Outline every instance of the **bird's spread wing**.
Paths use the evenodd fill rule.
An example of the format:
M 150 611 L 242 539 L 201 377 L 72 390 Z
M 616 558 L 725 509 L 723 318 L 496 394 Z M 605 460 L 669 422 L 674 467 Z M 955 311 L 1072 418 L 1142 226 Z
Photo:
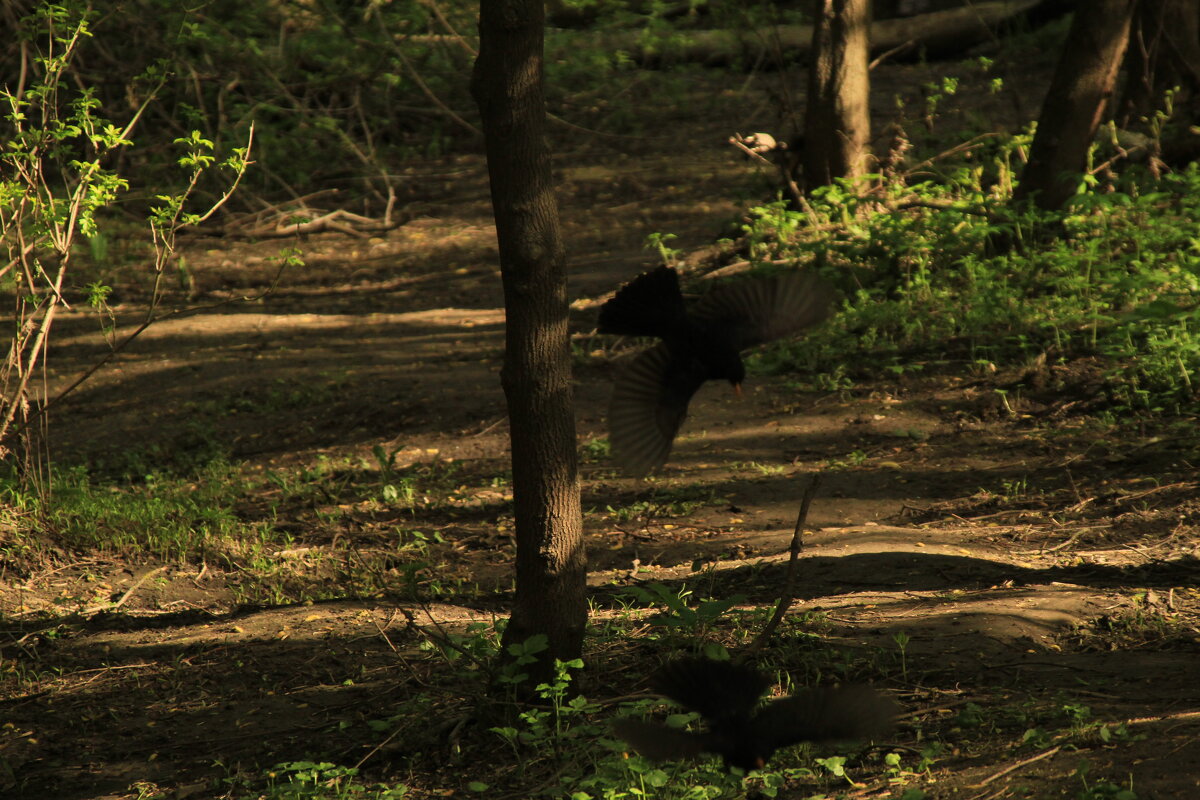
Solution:
M 665 664 L 656 672 L 652 680 L 654 690 L 682 705 L 698 712 L 711 723 L 729 717 L 741 716 L 748 717 L 772 681 L 755 668 L 730 662 L 699 658 L 680 658 Z
M 831 314 L 833 307 L 833 290 L 814 273 L 796 271 L 770 277 L 750 278 L 721 286 L 705 294 L 692 308 L 691 317 L 699 323 L 726 328 L 738 351 L 785 336 L 823 321 Z
M 691 397 L 704 381 L 703 373 L 696 374 L 688 365 L 679 363 L 664 344 L 659 344 L 640 353 L 617 373 L 609 414 L 609 430 L 612 459 L 628 474 L 640 477 L 660 467 L 667 459 L 675 436 L 686 414 Z
M 618 718 L 612 722 L 615 733 L 639 753 L 655 761 L 684 759 L 695 757 L 709 750 L 708 737 L 703 734 L 691 733 L 659 724 L 624 718 Z
M 853 739 L 869 739 L 884 735 L 890 730 L 896 711 L 895 702 L 866 686 L 848 686 L 839 688 L 816 688 L 803 690 L 789 697 L 770 703 L 755 716 L 752 724 L 764 742 L 768 742 L 773 749 L 805 741 L 819 741 Z
M 600 333 L 639 336 L 665 337 L 685 319 L 685 309 L 677 272 L 673 268 L 660 267 L 641 275 L 622 287 L 601 307 L 598 322 L 598 329 Z

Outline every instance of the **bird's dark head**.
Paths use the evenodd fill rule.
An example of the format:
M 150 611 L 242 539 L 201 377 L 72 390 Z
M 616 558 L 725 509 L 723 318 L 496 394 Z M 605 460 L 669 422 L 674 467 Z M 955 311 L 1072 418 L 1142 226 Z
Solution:
M 738 390 L 746 375 L 745 365 L 736 351 L 715 352 L 708 363 L 710 379 L 725 379 Z

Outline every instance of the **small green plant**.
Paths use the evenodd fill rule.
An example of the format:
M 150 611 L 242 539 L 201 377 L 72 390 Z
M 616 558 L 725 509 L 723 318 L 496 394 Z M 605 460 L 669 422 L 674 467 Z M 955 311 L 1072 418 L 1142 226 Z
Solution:
M 735 606 L 746 601 L 744 596 L 736 595 L 717 600 L 713 599 L 700 600 L 693 608 L 689 603 L 694 602 L 693 591 L 683 585 L 676 591 L 660 583 L 652 583 L 644 586 L 629 587 L 625 593 L 635 601 L 649 606 L 661 606 L 666 610 L 652 618 L 652 624 L 675 629 L 686 629 L 690 638 L 700 640 L 712 626 Z
M 536 662 L 538 654 L 548 649 L 548 637 L 544 634 L 538 634 L 524 641 L 510 644 L 506 647 L 507 657 L 500 670 L 496 681 L 502 685 L 515 685 L 527 681 L 530 676 L 523 669 Z
M 922 92 L 925 98 L 924 120 L 928 129 L 932 131 L 937 117 L 937 109 L 942 100 L 947 96 L 951 96 L 957 93 L 959 83 L 959 79 L 955 77 L 945 76 L 940 83 L 927 83 L 922 88 Z
M 855 450 L 841 458 L 830 459 L 825 462 L 826 468 L 830 470 L 841 470 L 850 469 L 863 466 L 869 460 L 869 456 L 863 451 L 859 450 Z
M 618 506 L 606 505 L 605 509 L 612 520 L 624 523 L 635 519 L 670 518 L 687 516 L 703 505 L 718 502 L 718 497 L 711 489 L 703 490 L 703 495 L 697 498 L 695 488 L 679 490 L 664 489 L 655 491 L 651 498 L 632 502 L 626 505 Z
M 853 786 L 854 783 L 847 774 L 845 768 L 846 758 L 841 756 L 833 756 L 825 758 L 815 758 L 814 762 L 824 769 L 831 775 L 837 778 L 844 779 Z
M 390 785 L 379 783 L 363 783 L 358 779 L 359 769 L 339 766 L 329 762 L 296 761 L 279 764 L 265 774 L 266 781 L 265 794 L 243 795 L 239 797 L 260 797 L 266 800 L 397 800 L 409 796 L 409 789 L 402 785 Z
M 457 666 L 466 665 L 474 669 L 491 661 L 499 650 L 502 630 L 492 624 L 484 622 L 474 622 L 467 625 L 465 632 L 461 634 L 453 631 L 445 631 L 441 637 L 424 639 L 418 647 L 423 650 L 437 652 L 447 663 Z
M 892 637 L 897 646 L 900 659 L 902 676 L 906 681 L 908 677 L 907 670 L 907 646 L 911 642 L 911 638 L 903 631 L 897 631 Z
M 427 555 L 431 544 L 445 544 L 446 542 L 443 536 L 435 531 L 430 536 L 418 530 L 397 530 L 397 549 L 413 551 L 421 556 Z
M 1091 763 L 1085 759 L 1080 761 L 1075 773 L 1083 787 L 1075 796 L 1077 800 L 1137 800 L 1137 795 L 1132 788 L 1132 777 L 1130 778 L 1127 786 L 1122 787 L 1102 779 L 1089 781 L 1091 770 Z
M 902 785 L 912 778 L 928 773 L 930 769 L 942 752 L 943 746 L 937 742 L 929 742 L 921 751 L 916 764 L 911 768 L 905 768 L 903 755 L 898 752 L 891 752 L 884 755 L 884 763 L 890 782 L 894 785 Z M 909 797 L 908 792 L 916 792 L 912 797 L 916 800 L 924 797 L 924 793 L 912 788 L 900 796 Z
M 666 243 L 677 238 L 675 234 L 667 234 L 654 232 L 647 237 L 647 248 L 654 250 L 658 255 L 663 265 L 668 266 L 674 266 L 682 253 L 680 250 L 668 247 Z
M 845 365 L 837 364 L 831 371 L 817 373 L 813 379 L 815 388 L 820 391 L 836 394 L 844 398 L 848 397 L 855 385 L 854 380 L 847 374 Z
M 957 714 L 955 720 L 956 724 L 964 728 L 979 728 L 983 726 L 985 722 L 985 716 L 983 708 L 977 704 L 969 701 Z
M 535 691 L 542 703 L 521 709 L 516 724 L 491 728 L 510 748 L 524 770 L 527 765 L 526 750 L 541 757 L 552 755 L 561 758 L 567 751 L 585 748 L 602 730 L 588 719 L 600 709 L 581 695 L 570 691 L 571 670 L 583 669 L 584 664 L 579 658 L 568 661 L 555 660 L 553 679 L 535 686 Z M 535 662 L 538 653 L 544 652 L 548 645 L 545 635 L 537 635 L 522 643 L 508 645 L 508 660 L 503 664 L 497 677 L 500 683 L 513 686 L 529 679 L 522 669 Z
M 1044 749 L 1049 747 L 1052 742 L 1051 736 L 1045 731 L 1039 728 L 1031 728 L 1024 731 L 1022 738 L 1022 744 L 1038 749 Z
M 605 460 L 610 456 L 611 450 L 611 446 L 607 437 L 596 437 L 590 439 L 583 444 L 581 448 L 581 454 L 585 462 L 596 462 Z
M 1141 734 L 1134 734 L 1124 722 L 1111 724 L 1094 719 L 1091 708 L 1082 704 L 1064 704 L 1062 708 L 1071 722 L 1072 734 L 1079 738 L 1095 737 L 1105 744 L 1118 741 L 1135 741 L 1146 738 Z
M 1015 500 L 1025 496 L 1029 491 L 1028 481 L 1026 477 L 1011 479 L 1005 479 L 1001 481 L 1001 496 L 1008 500 Z
M 372 452 L 379 470 L 381 487 L 379 496 L 385 503 L 398 504 L 410 507 L 415 503 L 416 491 L 412 477 L 398 474 L 396 467 L 396 458 L 402 447 L 396 448 L 389 452 L 377 444 L 372 447 Z

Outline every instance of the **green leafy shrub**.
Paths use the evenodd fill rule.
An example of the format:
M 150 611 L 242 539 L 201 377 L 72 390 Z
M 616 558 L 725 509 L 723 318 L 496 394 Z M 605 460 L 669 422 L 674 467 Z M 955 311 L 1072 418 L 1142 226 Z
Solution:
M 1192 377 L 1200 367 L 1200 241 L 1195 234 L 1200 215 L 1195 198 L 1200 186 L 1200 168 L 1196 164 L 1155 181 L 1126 180 L 1119 190 L 1080 193 L 1062 218 L 1026 213 L 999 214 L 995 190 L 984 190 L 981 171 L 960 173 L 956 181 L 890 188 L 883 201 L 864 200 L 843 184 L 818 192 L 805 212 L 789 210 L 782 202 L 758 208 L 746 228 L 752 256 L 759 261 L 791 259 L 817 267 L 841 287 L 846 298 L 842 314 L 801 342 L 782 343 L 756 358 L 760 368 L 775 372 L 810 370 L 845 376 L 845 363 L 863 364 L 862 352 L 873 353 L 870 365 L 927 360 L 1019 362 L 1044 353 L 1055 362 L 1083 356 L 1103 356 L 1108 366 L 1106 387 L 1111 402 L 1133 409 L 1174 412 L 1198 407 Z M 1008 247 L 997 246 L 1002 241 L 1026 243 Z M 1006 169 L 997 155 L 997 170 Z

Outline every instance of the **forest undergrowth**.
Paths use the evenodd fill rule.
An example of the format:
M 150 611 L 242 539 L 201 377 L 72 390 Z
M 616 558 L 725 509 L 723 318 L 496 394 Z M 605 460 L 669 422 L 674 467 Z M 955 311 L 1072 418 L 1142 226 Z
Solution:
M 564 665 L 523 710 L 493 700 L 545 642 L 517 644 L 505 669 L 495 659 L 512 588 L 512 488 L 498 375 L 502 343 L 494 245 L 480 157 L 456 145 L 453 42 L 414 61 L 378 45 L 406 17 L 393 6 L 337 44 L 311 8 L 281 52 L 258 46 L 216 57 L 265 23 L 247 14 L 183 24 L 186 45 L 163 88 L 176 154 L 156 145 L 113 165 L 137 128 L 107 126 L 87 93 L 56 85 L 40 97 L 74 111 L 45 114 L 5 159 L 4 233 L 61 224 L 64 208 L 85 209 L 82 237 L 54 242 L 64 273 L 62 333 L 46 350 L 45 402 L 158 310 L 168 312 L 47 416 L 50 435 L 23 440 L 38 457 L 0 475 L 0 792 L 26 798 L 383 798 L 447 796 L 609 798 L 1192 798 L 1200 696 L 1180 683 L 1199 647 L 1195 481 L 1200 258 L 1197 165 L 1162 163 L 1153 144 L 1176 124 L 1170 99 L 1146 122 L 1141 157 L 1111 127 L 1096 141 L 1091 168 L 1064 214 L 1016 210 L 1006 205 L 1033 133 L 1006 94 L 1026 91 L 1013 64 L 1037 65 L 1061 27 L 1027 34 L 965 62 L 881 66 L 878 108 L 895 109 L 878 173 L 819 191 L 800 204 L 778 188 L 775 167 L 743 161 L 712 108 L 727 101 L 747 123 L 784 124 L 780 90 L 798 71 L 726 73 L 685 66 L 648 71 L 609 53 L 587 51 L 550 69 L 556 113 L 579 111 L 602 132 L 562 131 L 563 217 L 576 238 L 573 327 L 591 610 L 585 658 Z M 596 304 L 644 266 L 678 265 L 693 291 L 752 272 L 814 268 L 840 291 L 838 313 L 810 335 L 756 352 L 743 404 L 705 394 L 679 444 L 677 464 L 646 482 L 623 478 L 610 466 L 603 419 L 611 365 L 630 345 L 594 335 Z M 904 708 L 888 741 L 788 749 L 752 775 L 732 774 L 717 759 L 658 764 L 630 752 L 609 728 L 614 716 L 665 716 L 645 681 L 655 665 L 679 652 L 740 655 L 762 630 L 781 591 L 799 496 L 813 474 L 823 482 L 808 525 L 794 609 L 754 658 L 781 687 L 871 682 Z M 224 218 L 226 239 L 180 234 L 194 196 L 219 206 L 244 171 L 254 179 L 237 190 L 265 199 L 274 183 L 305 191 L 360 174 L 361 209 L 387 225 L 358 236 L 328 229 L 300 239 L 234 238 L 254 200 Z M 19 219 L 23 155 L 50 142 L 93 193 Z M 389 127 L 397 140 L 365 140 L 377 101 L 401 116 L 412 99 L 404 90 L 444 98 L 427 136 L 409 115 Z M 274 59 L 298 45 L 312 75 L 289 112 L 256 94 L 297 85 Z M 339 70 L 366 70 L 396 93 L 344 100 Z M 185 78 L 243 59 L 257 77 L 242 84 Z M 442 34 L 465 23 L 424 3 L 409 15 Z M 157 195 L 152 242 L 131 236 L 130 216 Z M 345 149 L 338 159 L 292 150 L 308 131 Z M 244 134 L 250 118 L 267 167 L 256 176 Z M 9 269 L 4 292 L 21 304 L 29 277 Z M 400 61 L 387 67 L 350 57 L 362 47 Z M 173 163 L 188 187 L 170 191 L 159 176 Z M 696 717 L 669 708 L 667 723 L 687 727 Z M 118 204 L 125 178 L 142 186 Z M 681 159 L 678 141 L 702 143 Z

